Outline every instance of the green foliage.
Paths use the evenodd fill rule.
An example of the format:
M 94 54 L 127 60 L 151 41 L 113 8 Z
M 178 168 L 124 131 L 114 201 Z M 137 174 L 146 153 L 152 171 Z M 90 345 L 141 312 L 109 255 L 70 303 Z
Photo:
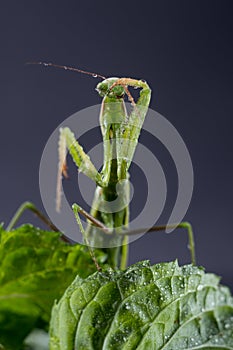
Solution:
M 193 349 L 233 349 L 233 299 L 228 288 L 220 285 L 218 277 L 213 274 L 206 274 L 202 268 L 189 265 L 179 267 L 177 262 L 163 263 L 152 266 L 148 261 L 140 262 L 123 271 L 105 267 L 103 272 L 94 272 L 96 268 L 86 247 L 81 245 L 68 245 L 61 240 L 59 233 L 44 231 L 29 225 L 25 225 L 8 233 L 0 227 L 0 344 L 5 350 L 22 349 L 25 337 L 35 328 L 47 328 L 50 320 L 50 350 L 100 350 L 124 349 L 131 350 L 163 349 L 170 350 Z M 95 251 L 98 262 L 103 265 L 106 261 L 106 255 L 100 251 Z M 37 345 L 38 350 L 43 347 L 35 335 L 27 341 Z M 54 303 L 51 320 L 51 308 Z
M 192 349 L 233 349 L 233 300 L 227 287 L 219 285 L 219 278 L 213 274 L 208 274 L 201 268 L 190 265 L 179 267 L 177 262 L 163 263 L 151 266 L 147 260 L 136 264 L 123 271 L 107 269 L 103 272 L 97 272 L 84 279 L 77 277 L 65 293 L 59 302 L 54 305 L 50 327 L 50 350 L 96 350 L 125 349 L 149 350 L 164 349 L 169 350 Z
M 30 225 L 24 225 L 19 228 L 10 232 L 5 231 L 0 227 L 0 343 L 7 349 L 20 349 L 22 345 L 23 340 L 34 327 L 47 328 L 50 319 L 51 309 L 55 299 L 59 299 L 65 290 L 77 274 L 84 278 L 96 270 L 95 266 L 86 247 L 78 244 L 72 246 L 67 244 L 60 239 L 60 233 L 45 231 L 41 230 Z M 106 257 L 103 253 L 97 251 L 97 261 L 104 262 Z

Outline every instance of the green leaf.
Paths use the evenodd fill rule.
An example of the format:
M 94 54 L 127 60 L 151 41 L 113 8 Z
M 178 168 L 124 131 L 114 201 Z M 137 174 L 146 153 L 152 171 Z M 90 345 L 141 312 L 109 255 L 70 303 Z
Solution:
M 2 344 L 5 349 L 20 349 L 23 340 L 34 327 L 47 328 L 50 319 L 51 309 L 55 299 L 59 299 L 77 274 L 77 273 L 83 278 L 97 270 L 86 247 L 78 244 L 72 246 L 67 244 L 60 239 L 60 233 L 43 231 L 30 225 L 24 225 L 19 228 L 11 232 L 7 232 L 0 228 L 0 345 Z M 106 257 L 103 253 L 97 251 L 97 260 L 102 263 Z
M 147 260 L 129 267 L 126 271 L 116 271 L 109 269 L 101 273 L 95 273 L 85 279 L 77 277 L 65 293 L 59 302 L 54 305 L 50 327 L 50 350 L 96 350 L 125 349 L 149 350 L 164 349 L 168 350 L 191 349 L 233 349 L 233 299 L 227 287 L 219 285 L 219 278 L 213 274 L 208 274 L 201 268 L 190 265 L 179 267 L 177 262 L 163 263 L 151 266 Z

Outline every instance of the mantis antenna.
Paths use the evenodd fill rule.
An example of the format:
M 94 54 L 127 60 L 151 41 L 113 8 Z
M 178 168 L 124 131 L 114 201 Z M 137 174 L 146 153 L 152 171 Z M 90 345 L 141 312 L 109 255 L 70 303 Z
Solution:
M 53 67 L 62 69 L 67 70 L 78 72 L 84 74 L 89 75 L 95 78 L 100 78 L 104 80 L 107 78 L 99 74 L 83 70 L 76 68 L 71 67 L 63 65 L 54 64 L 52 63 L 48 63 L 40 61 L 36 62 L 36 61 L 34 62 L 28 62 L 25 64 L 30 65 L 42 65 L 46 67 Z
M 50 63 L 39 61 L 35 61 L 31 62 L 27 62 L 26 65 L 41 65 L 47 67 L 53 67 L 61 69 L 68 70 L 81 73 L 82 74 L 84 74 L 92 76 L 94 78 L 100 78 L 104 80 L 107 79 L 106 77 L 100 74 L 95 73 L 72 67 L 64 65 L 52 64 L 54 63 L 48 62 Z M 129 100 L 134 107 L 135 105 L 135 103 L 133 98 L 126 85 L 123 85 L 125 92 L 128 97 Z

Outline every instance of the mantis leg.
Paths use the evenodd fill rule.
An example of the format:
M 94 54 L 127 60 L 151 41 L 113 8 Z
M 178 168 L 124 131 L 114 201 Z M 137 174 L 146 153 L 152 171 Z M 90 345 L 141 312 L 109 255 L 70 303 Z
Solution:
M 151 90 L 147 83 L 143 80 L 139 80 L 130 78 L 120 78 L 114 83 L 113 83 L 110 89 L 110 90 L 114 88 L 114 86 L 119 85 L 125 86 L 127 87 L 129 86 L 137 88 L 141 88 L 140 96 L 136 104 L 137 105 L 143 105 L 146 107 L 150 106 L 149 105 L 151 94 Z
M 91 256 L 93 261 L 94 262 L 96 267 L 98 271 L 101 271 L 101 267 L 99 265 L 97 261 L 93 250 L 91 246 L 90 245 L 88 238 L 82 224 L 79 216 L 79 212 L 82 212 L 83 216 L 85 212 L 85 214 L 88 214 L 90 220 L 90 215 L 83 210 L 79 205 L 75 204 L 73 204 L 72 207 L 76 220 L 79 226 L 80 230 L 83 235 L 84 240 L 86 244 L 87 245 Z M 96 224 L 98 224 L 97 222 Z
M 178 228 L 185 229 L 188 235 L 188 239 L 189 243 L 188 245 L 190 252 L 191 257 L 191 261 L 193 265 L 196 265 L 196 261 L 195 246 L 193 230 L 191 224 L 188 222 L 182 222 L 178 224 L 163 225 L 159 226 L 154 226 L 150 228 L 143 228 L 121 232 L 117 233 L 124 236 L 128 236 L 142 233 L 143 232 L 153 232 L 164 231 L 167 229 Z M 121 268 L 124 268 L 126 264 L 127 258 L 127 250 L 123 255 L 122 257 Z M 81 210 L 79 210 L 82 215 L 89 219 L 86 215 L 85 211 Z M 97 225 L 93 219 L 92 221 L 93 225 Z M 100 226 L 98 226 L 100 229 L 104 231 Z M 106 226 L 104 230 L 108 229 Z M 124 248 L 123 251 L 124 253 Z
M 106 233 L 109 234 L 113 231 L 112 230 L 106 226 L 100 221 L 87 212 L 81 207 L 77 204 L 76 203 L 72 205 L 73 212 L 75 209 L 75 213 L 79 213 L 79 212 L 95 225 L 95 226 L 99 228 Z
M 59 158 L 57 180 L 56 206 L 56 209 L 59 213 L 61 205 L 61 196 L 62 190 L 61 192 L 62 175 L 67 177 L 66 154 L 66 150 L 68 150 L 74 162 L 78 168 L 80 172 L 82 172 L 91 179 L 96 182 L 99 186 L 103 186 L 102 178 L 91 161 L 89 156 L 85 153 L 82 146 L 76 140 L 75 136 L 69 128 L 65 127 L 60 129 L 60 135 L 58 148 Z
M 6 230 L 7 231 L 11 231 L 18 221 L 25 211 L 25 210 L 29 210 L 33 212 L 37 217 L 49 227 L 52 231 L 59 232 L 58 228 L 43 214 L 39 211 L 33 203 L 27 201 L 27 202 L 22 203 L 18 209 L 17 210 L 7 227 Z M 70 242 L 69 239 L 65 238 L 67 237 L 63 235 L 62 234 L 61 239 L 66 242 Z
M 188 222 L 182 222 L 178 224 L 163 225 L 161 226 L 154 226 L 148 229 L 140 229 L 129 231 L 123 232 L 124 235 L 133 235 L 138 234 L 142 232 L 153 232 L 164 231 L 167 229 L 178 228 L 185 229 L 188 235 L 189 244 L 188 245 L 190 252 L 191 257 L 191 261 L 193 265 L 196 265 L 196 259 L 195 248 L 194 237 L 192 227 L 190 223 Z
M 29 210 L 33 212 L 39 218 L 51 229 L 54 231 L 58 232 L 59 231 L 55 225 L 46 217 L 39 211 L 33 203 L 27 201 L 27 202 L 22 203 L 18 209 L 17 210 L 7 227 L 6 230 L 9 231 L 13 229 L 13 228 L 24 212 L 25 210 Z
M 117 146 L 118 166 L 117 172 L 118 174 L 118 179 L 125 179 L 127 176 L 127 172 L 132 161 L 133 157 L 137 144 L 140 133 L 145 117 L 147 113 L 150 101 L 151 95 L 151 89 L 145 81 L 128 78 L 120 78 L 112 85 L 110 89 L 114 89 L 114 86 L 119 85 L 126 87 L 126 90 L 130 96 L 130 100 L 133 106 L 133 109 L 129 116 L 127 117 L 119 130 L 119 134 L 115 136 L 120 139 L 120 141 Z M 129 86 L 136 88 L 141 88 L 140 95 L 136 103 L 134 101 L 127 88 Z
M 128 252 L 127 245 L 128 240 L 126 236 L 118 235 L 114 229 L 107 226 L 101 221 L 92 215 L 87 212 L 77 204 L 73 204 L 73 212 L 75 209 L 76 215 L 76 221 L 77 219 L 77 213 L 83 215 L 87 220 L 87 226 L 85 230 L 80 225 L 80 217 L 77 221 L 82 234 L 83 234 L 84 240 L 87 245 L 93 247 L 97 241 L 100 246 L 102 242 L 107 243 L 105 242 L 118 239 L 122 242 L 122 246 L 118 246 L 109 248 L 102 248 L 103 251 L 107 253 L 108 257 L 108 264 L 114 268 L 119 265 L 121 269 L 125 269 L 127 265 Z M 118 253 L 120 249 L 120 254 Z M 94 253 L 94 250 L 91 251 Z M 124 218 L 126 220 L 128 219 Z

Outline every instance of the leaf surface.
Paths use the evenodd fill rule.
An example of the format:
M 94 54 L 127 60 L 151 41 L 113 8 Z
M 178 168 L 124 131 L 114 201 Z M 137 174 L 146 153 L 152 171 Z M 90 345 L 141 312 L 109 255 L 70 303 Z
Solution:
M 69 245 L 63 242 L 60 238 L 60 233 L 41 230 L 30 225 L 24 225 L 19 228 L 10 232 L 0 229 L 0 343 L 7 349 L 20 349 L 23 340 L 34 327 L 47 328 L 50 319 L 51 309 L 55 299 L 59 299 L 77 274 L 84 278 L 97 270 L 86 247 L 82 245 Z M 105 259 L 105 255 L 97 251 L 97 260 L 102 263 Z
M 201 268 L 190 265 L 179 267 L 177 262 L 163 263 L 152 266 L 148 261 L 135 264 L 124 271 L 115 271 L 108 269 L 101 273 L 97 272 L 84 279 L 77 277 L 60 300 L 53 308 L 50 329 L 50 350 L 100 350 L 120 349 L 129 350 L 151 350 L 164 349 L 168 350 L 191 349 L 233 349 L 233 300 L 228 288 L 220 285 L 218 277 L 213 274 L 208 274 Z

